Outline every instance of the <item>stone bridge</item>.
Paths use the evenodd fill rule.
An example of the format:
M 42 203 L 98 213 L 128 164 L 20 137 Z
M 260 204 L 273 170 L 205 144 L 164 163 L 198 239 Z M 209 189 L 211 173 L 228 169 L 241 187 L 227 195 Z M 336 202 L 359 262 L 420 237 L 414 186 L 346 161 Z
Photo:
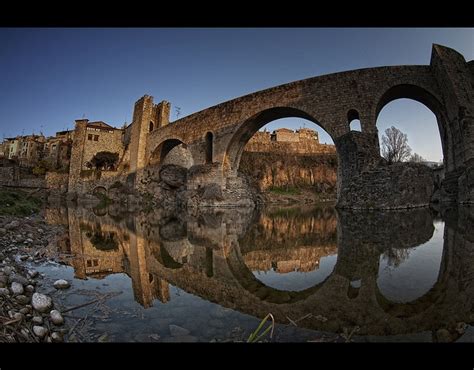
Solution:
M 474 202 L 474 61 L 467 62 L 457 51 L 438 45 L 433 45 L 430 65 L 393 66 L 361 69 L 316 77 L 277 86 L 222 103 L 170 123 L 163 111 L 163 103 L 153 104 L 153 97 L 146 95 L 135 104 L 132 139 L 130 170 L 135 173 L 135 185 L 140 188 L 148 166 L 161 163 L 166 154 L 181 143 L 191 153 L 194 166 L 201 168 L 188 179 L 188 190 L 216 183 L 222 190 L 239 187 L 238 167 L 245 144 L 261 127 L 273 120 L 289 117 L 297 117 L 309 120 L 320 126 L 333 138 L 338 154 L 338 196 L 340 205 L 351 205 L 350 193 L 366 191 L 373 195 L 383 191 L 382 197 L 387 197 L 389 193 L 419 193 L 423 199 L 397 198 L 388 201 L 386 208 L 425 204 L 429 201 L 432 191 L 425 183 L 418 184 L 416 177 L 420 177 L 420 169 L 411 172 L 392 166 L 388 166 L 381 160 L 376 122 L 379 113 L 384 106 L 394 99 L 407 98 L 413 99 L 426 105 L 436 116 L 442 144 L 446 174 L 442 187 L 442 199 L 446 201 Z M 373 183 L 373 179 L 379 176 L 403 178 L 399 183 L 383 188 Z M 350 121 L 360 119 L 362 131 L 350 131 Z M 365 180 L 366 173 L 373 173 Z

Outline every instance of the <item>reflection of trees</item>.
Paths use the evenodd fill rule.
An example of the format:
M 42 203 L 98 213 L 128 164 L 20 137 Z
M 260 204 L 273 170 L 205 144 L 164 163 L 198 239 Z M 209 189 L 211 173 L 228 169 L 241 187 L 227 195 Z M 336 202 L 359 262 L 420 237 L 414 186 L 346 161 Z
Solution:
M 95 228 L 88 224 L 84 223 L 80 223 L 80 229 L 85 232 L 86 237 L 90 240 L 91 244 L 97 249 L 102 251 L 115 250 L 119 248 L 116 232 L 103 232 L 99 223 L 96 224 Z
M 118 242 L 117 242 L 115 233 L 111 232 L 95 232 L 90 239 L 91 242 L 94 246 L 97 249 L 105 251 L 110 250 L 114 250 L 118 249 Z
M 382 256 L 383 260 L 386 260 L 389 267 L 393 267 L 394 268 L 398 267 L 401 263 L 408 259 L 410 253 L 410 249 L 389 247 L 388 249 L 383 252 Z

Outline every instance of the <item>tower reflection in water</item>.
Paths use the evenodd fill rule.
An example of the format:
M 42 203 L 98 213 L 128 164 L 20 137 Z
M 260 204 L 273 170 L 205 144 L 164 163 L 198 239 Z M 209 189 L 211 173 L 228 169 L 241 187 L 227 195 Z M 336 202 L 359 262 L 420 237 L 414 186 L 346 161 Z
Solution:
M 51 223 L 65 223 L 69 231 L 60 244 L 61 250 L 71 257 L 64 260 L 73 267 L 77 278 L 101 278 L 109 274 L 124 272 L 131 277 L 135 300 L 145 307 L 151 307 L 156 299 L 167 303 L 170 299 L 169 284 L 209 301 L 260 318 L 271 312 L 279 323 L 289 323 L 288 318 L 307 317 L 299 325 L 306 328 L 332 332 L 342 332 L 343 328 L 359 326 L 359 335 L 383 336 L 431 331 L 436 341 L 436 330 L 447 329 L 453 341 L 460 336 L 459 323 L 471 322 L 474 270 L 474 210 L 470 208 L 451 209 L 438 213 L 426 208 L 405 211 L 375 212 L 336 211 L 333 207 L 264 210 L 259 212 L 246 209 L 210 209 L 194 214 L 175 214 L 158 211 L 151 214 L 124 214 L 111 207 L 98 214 L 83 208 L 50 208 L 46 214 Z

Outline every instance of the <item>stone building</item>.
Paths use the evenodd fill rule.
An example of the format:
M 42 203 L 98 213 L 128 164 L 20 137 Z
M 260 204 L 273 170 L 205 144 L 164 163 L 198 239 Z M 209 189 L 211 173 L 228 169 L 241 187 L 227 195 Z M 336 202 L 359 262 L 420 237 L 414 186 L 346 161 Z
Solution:
M 46 141 L 45 136 L 32 134 L 33 135 L 19 136 L 12 138 L 5 138 L 2 144 L 0 144 L 0 157 L 9 158 L 7 159 L 17 160 L 21 167 L 32 167 L 42 158 L 43 148 Z
M 336 149 L 334 145 L 326 144 L 319 144 L 319 133 L 313 129 L 303 128 L 295 131 L 285 128 L 280 128 L 271 133 L 267 131 L 260 131 L 256 132 L 243 149 L 248 152 L 277 152 L 297 154 L 301 155 L 322 154 L 336 154 Z
M 21 136 L 19 138 L 19 147 L 18 158 L 20 166 L 27 167 L 34 167 L 38 162 L 42 158 L 44 146 L 46 139 L 43 135 L 33 135 Z
M 9 159 L 16 159 L 18 158 L 19 146 L 19 138 L 17 137 L 15 138 L 6 138 L 4 141 L 6 156 Z
M 51 167 L 55 169 L 68 169 L 71 155 L 72 144 L 74 136 L 74 130 L 65 131 L 57 132 L 56 136 L 48 138 L 44 146 L 43 159 L 48 162 Z
M 3 158 L 8 157 L 8 153 L 9 147 L 7 143 L 8 142 L 3 142 L 1 143 L 0 144 L 0 158 Z

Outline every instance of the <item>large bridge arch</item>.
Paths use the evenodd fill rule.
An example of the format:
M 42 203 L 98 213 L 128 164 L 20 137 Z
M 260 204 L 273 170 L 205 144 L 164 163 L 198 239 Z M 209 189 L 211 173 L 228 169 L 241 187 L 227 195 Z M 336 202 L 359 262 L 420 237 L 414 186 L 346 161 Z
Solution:
M 322 128 L 334 139 L 335 132 L 330 125 L 329 127 L 329 131 L 314 117 L 301 109 L 288 106 L 284 107 L 275 107 L 262 110 L 246 120 L 238 126 L 228 144 L 224 154 L 223 169 L 226 173 L 228 171 L 235 173 L 238 169 L 244 148 L 247 143 L 258 130 L 267 124 L 278 119 L 294 117 L 298 118 L 302 118 L 310 121 Z
M 374 115 L 374 122 L 377 122 L 378 117 L 383 108 L 393 101 L 399 99 L 410 99 L 419 102 L 425 106 L 435 115 L 438 126 L 442 146 L 444 162 L 448 171 L 454 170 L 454 162 L 452 137 L 449 128 L 446 109 L 435 92 L 429 90 L 426 86 L 406 83 L 404 84 L 398 84 L 390 87 L 376 97 Z

